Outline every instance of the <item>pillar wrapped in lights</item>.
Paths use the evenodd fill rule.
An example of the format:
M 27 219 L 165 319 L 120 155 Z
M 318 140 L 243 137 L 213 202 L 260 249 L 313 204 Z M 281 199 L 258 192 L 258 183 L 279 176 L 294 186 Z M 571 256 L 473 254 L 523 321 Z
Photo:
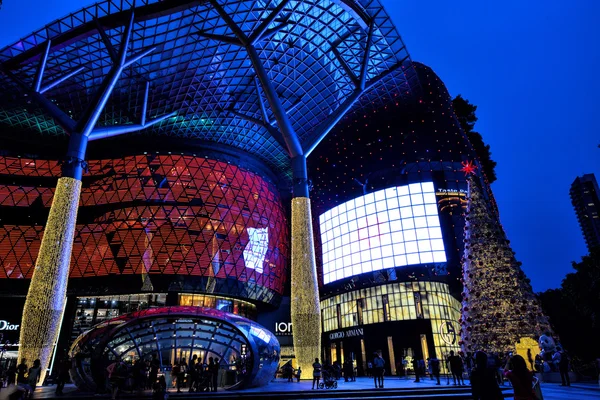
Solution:
M 291 315 L 293 326 L 293 340 L 295 355 L 298 365 L 304 371 L 311 371 L 314 359 L 320 357 L 321 341 L 320 308 L 313 240 L 312 222 L 310 204 L 310 199 L 306 197 L 296 197 L 292 201 L 291 258 L 292 269 L 291 276 L 292 285 L 291 290 Z
M 81 188 L 81 181 L 73 178 L 65 177 L 59 179 L 51 207 L 24 308 L 20 337 L 19 360 L 26 359 L 28 365 L 32 365 L 34 360 L 40 359 L 42 372 L 39 382 L 43 382 L 44 376 L 52 355 L 53 347 L 57 339 L 65 303 L 66 288 L 75 229 L 75 225 Z
M 134 25 L 134 13 L 132 9 L 129 19 L 125 23 L 118 52 L 100 24 L 96 24 L 102 39 L 110 53 L 112 65 L 77 122 L 42 94 L 85 68 L 82 66 L 58 78 L 46 85 L 43 84 L 45 69 L 52 47 L 52 40 L 48 39 L 40 49 L 39 63 L 32 85 L 28 85 L 8 69 L 2 70 L 48 113 L 70 135 L 67 154 L 62 169 L 63 177 L 59 179 L 42 240 L 23 313 L 20 343 L 19 358 L 25 358 L 30 366 L 36 358 L 41 360 L 42 374 L 39 381 L 43 381 L 50 359 L 53 347 L 58 335 L 64 307 L 77 212 L 81 188 L 81 180 L 83 172 L 87 165 L 84 161 L 88 142 L 142 130 L 159 123 L 176 114 L 170 113 L 150 120 L 146 118 L 150 84 L 146 82 L 143 98 L 139 123 L 104 126 L 96 126 L 101 114 L 123 71 L 156 49 L 148 48 L 129 56 L 128 51 Z M 145 288 L 150 288 L 151 282 L 144 280 Z

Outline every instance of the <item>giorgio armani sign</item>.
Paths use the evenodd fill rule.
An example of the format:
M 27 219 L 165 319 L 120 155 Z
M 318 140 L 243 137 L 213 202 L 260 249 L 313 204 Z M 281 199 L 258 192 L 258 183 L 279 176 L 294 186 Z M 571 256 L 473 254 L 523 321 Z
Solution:
M 332 340 L 347 338 L 354 337 L 361 337 L 365 334 L 363 328 L 357 328 L 353 329 L 350 329 L 343 331 L 329 333 L 329 339 Z

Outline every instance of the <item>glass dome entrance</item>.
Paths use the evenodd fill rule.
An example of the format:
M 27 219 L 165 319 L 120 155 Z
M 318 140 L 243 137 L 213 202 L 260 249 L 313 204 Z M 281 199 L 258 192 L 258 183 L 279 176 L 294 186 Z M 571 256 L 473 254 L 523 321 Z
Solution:
M 71 350 L 71 355 L 74 360 L 72 374 L 78 387 L 84 390 L 97 390 L 102 388 L 105 383 L 104 372 L 107 366 L 120 360 L 130 366 L 139 360 L 149 363 L 154 357 L 160 364 L 160 373 L 164 374 L 168 382 L 171 377 L 171 368 L 175 363 L 182 360 L 188 365 L 195 355 L 201 364 L 208 364 L 211 357 L 220 364 L 218 380 L 221 386 L 232 389 L 248 386 L 260 386 L 266 384 L 274 374 L 279 360 L 279 343 L 273 335 L 259 325 L 242 317 L 217 310 L 197 307 L 163 307 L 129 314 L 101 323 L 79 337 L 75 342 Z

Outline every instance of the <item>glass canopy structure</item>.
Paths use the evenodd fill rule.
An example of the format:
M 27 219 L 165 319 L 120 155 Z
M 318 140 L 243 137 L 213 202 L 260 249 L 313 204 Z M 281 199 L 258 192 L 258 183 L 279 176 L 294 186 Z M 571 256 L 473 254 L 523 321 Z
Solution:
M 0 50 L 1 67 L 25 84 L 35 81 L 42 58 L 49 83 L 41 83 L 39 91 L 68 116 L 76 121 L 83 116 L 90 99 L 102 84 L 102 79 L 108 72 L 133 8 L 135 12 L 132 37 L 129 42 L 129 53 L 135 55 L 145 51 L 147 55 L 124 69 L 98 122 L 98 126 L 135 125 L 144 111 L 150 116 L 178 114 L 146 129 L 142 133 L 191 138 L 235 147 L 258 156 L 278 172 L 289 175 L 289 160 L 276 113 L 272 108 L 256 67 L 238 37 L 241 32 L 251 40 L 271 86 L 303 148 L 308 149 L 318 138 L 328 117 L 347 110 L 348 100 L 356 91 L 357 82 L 364 73 L 367 86 L 377 84 L 362 101 L 369 102 L 377 97 L 410 96 L 416 81 L 406 49 L 392 22 L 378 1 L 367 0 L 259 1 L 185 1 L 132 0 L 128 1 L 103 1 L 75 12 Z M 0 76 L 0 123 L 45 135 L 64 136 L 66 131 L 7 75 Z M 370 34 L 370 56 L 363 62 Z M 147 102 L 145 96 L 147 82 L 150 86 Z
M 292 299 L 292 321 L 298 334 L 293 337 L 300 366 L 307 371 L 319 352 L 320 315 L 310 205 L 306 159 L 344 114 L 361 103 L 372 103 L 382 99 L 410 97 L 418 83 L 405 46 L 386 12 L 377 0 L 170 0 L 105 0 L 52 23 L 0 51 L 0 93 L 0 124 L 6 131 L 32 135 L 36 139 L 69 135 L 69 144 L 42 241 L 25 308 L 21 336 L 21 358 L 41 359 L 44 371 L 50 357 L 47 344 L 55 341 L 63 308 L 83 173 L 87 169 L 86 152 L 89 142 L 132 133 L 191 139 L 213 148 L 232 149 L 252 155 L 267 164 L 278 177 L 292 186 Z
M 210 358 L 219 360 L 221 379 L 225 387 L 232 389 L 266 385 L 273 377 L 278 367 L 280 350 L 278 341 L 271 333 L 248 319 L 229 313 L 213 309 L 180 306 L 150 309 L 125 315 L 99 324 L 79 337 L 72 347 L 70 354 L 74 361 L 71 375 L 79 388 L 85 390 L 96 390 L 103 382 L 103 373 L 106 367 L 112 363 L 121 361 L 132 364 L 137 360 L 149 360 L 154 357 L 159 361 L 162 371 L 168 372 L 171 366 L 179 359 L 189 360 L 196 354 L 199 364 L 208 364 Z

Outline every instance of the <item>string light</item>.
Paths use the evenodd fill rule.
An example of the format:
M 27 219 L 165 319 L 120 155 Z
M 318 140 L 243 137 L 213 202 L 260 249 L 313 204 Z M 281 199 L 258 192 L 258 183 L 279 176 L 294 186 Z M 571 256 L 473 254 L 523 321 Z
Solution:
M 40 382 L 43 382 L 51 357 L 54 345 L 57 339 L 65 305 L 67 282 L 75 229 L 75 225 L 81 189 L 81 181 L 67 177 L 62 177 L 58 181 L 30 285 L 23 312 L 20 336 L 19 359 L 26 359 L 29 366 L 38 358 L 41 362 L 41 371 Z
M 531 286 L 517 261 L 496 215 L 488 206 L 474 175 L 468 177 L 469 194 L 465 230 L 463 268 L 463 279 L 464 289 L 462 295 L 461 344 L 465 351 L 477 351 L 496 352 L 515 351 L 518 342 L 526 342 L 526 338 L 536 338 L 543 333 L 550 332 L 549 323 L 534 295 Z
M 314 247 L 310 199 L 305 197 L 297 197 L 292 200 L 291 243 L 291 316 L 293 327 L 293 340 L 295 356 L 299 367 L 304 371 L 311 371 L 314 359 L 320 357 L 321 341 L 320 307 Z

